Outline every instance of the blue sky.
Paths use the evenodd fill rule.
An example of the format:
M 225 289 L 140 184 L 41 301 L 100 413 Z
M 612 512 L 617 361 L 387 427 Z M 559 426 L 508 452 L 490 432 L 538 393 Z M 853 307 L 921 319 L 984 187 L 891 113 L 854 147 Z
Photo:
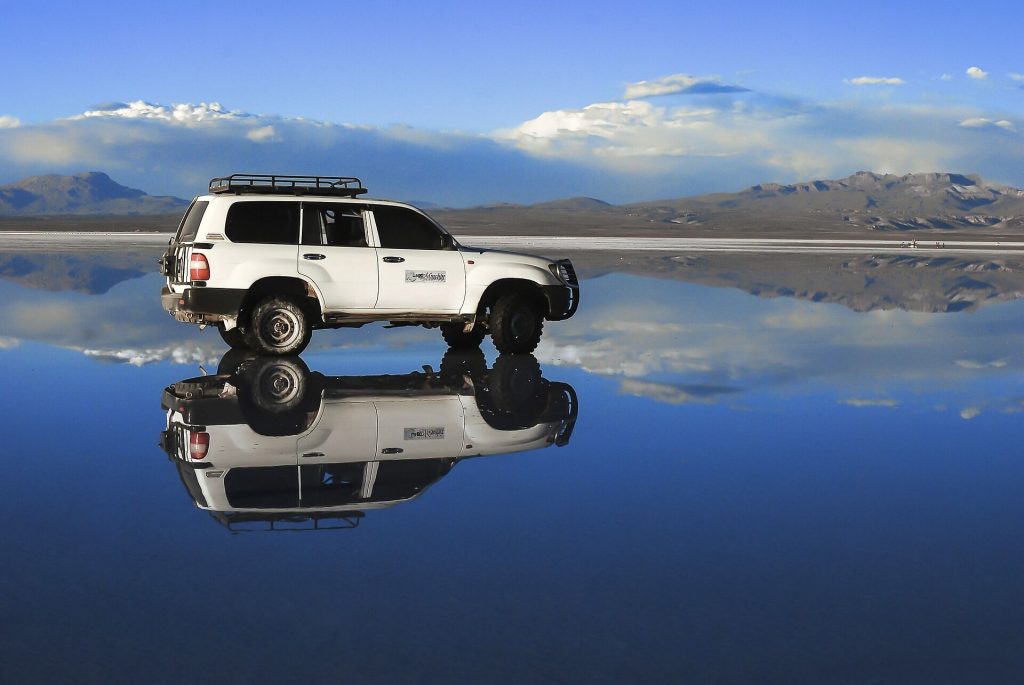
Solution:
M 362 174 L 376 193 L 459 204 L 504 200 L 532 201 L 582 193 L 623 201 L 741 188 L 752 183 L 841 176 L 866 168 L 897 173 L 939 170 L 980 173 L 993 181 L 1024 185 L 1021 108 L 1024 62 L 1015 46 L 1024 11 L 1009 3 L 859 3 L 855 5 L 722 2 L 689 6 L 684 3 L 390 3 L 282 5 L 180 2 L 165 6 L 130 3 L 21 5 L 6 9 L 0 39 L 5 74 L 0 106 L 0 183 L 29 174 L 98 168 L 152 193 L 195 194 L 209 176 L 238 169 Z

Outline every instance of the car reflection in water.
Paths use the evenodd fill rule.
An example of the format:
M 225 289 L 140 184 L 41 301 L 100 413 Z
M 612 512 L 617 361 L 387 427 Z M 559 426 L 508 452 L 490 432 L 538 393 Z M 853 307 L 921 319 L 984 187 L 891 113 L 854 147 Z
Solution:
M 160 445 L 174 464 L 193 502 L 230 530 L 299 530 L 356 527 L 367 510 L 380 509 L 414 499 L 465 458 L 508 453 L 568 444 L 578 414 L 577 396 L 571 385 L 545 380 L 533 355 L 502 355 L 489 370 L 479 350 L 469 353 L 448 351 L 436 373 L 430 368 L 403 375 L 329 377 L 309 370 L 300 358 L 241 357 L 230 351 L 222 361 L 217 375 L 185 379 L 166 388 L 161 402 L 168 416 Z

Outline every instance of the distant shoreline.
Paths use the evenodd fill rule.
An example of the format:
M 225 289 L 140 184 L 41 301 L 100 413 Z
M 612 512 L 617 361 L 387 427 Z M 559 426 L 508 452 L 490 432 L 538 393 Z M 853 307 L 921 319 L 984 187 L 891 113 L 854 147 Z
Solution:
M 869 254 L 876 253 L 932 255 L 953 254 L 1024 254 L 1024 240 L 918 240 L 902 237 L 875 239 L 834 237 L 822 238 L 790 237 L 757 238 L 739 237 L 719 238 L 614 236 L 592 237 L 574 236 L 486 235 L 456 235 L 460 242 L 473 247 L 554 253 L 577 252 L 668 252 L 681 253 L 726 252 L 768 254 Z M 165 245 L 174 235 L 169 232 L 33 231 L 0 231 L 0 251 L 34 251 L 59 249 L 63 251 L 91 251 L 122 250 L 126 248 L 155 248 Z

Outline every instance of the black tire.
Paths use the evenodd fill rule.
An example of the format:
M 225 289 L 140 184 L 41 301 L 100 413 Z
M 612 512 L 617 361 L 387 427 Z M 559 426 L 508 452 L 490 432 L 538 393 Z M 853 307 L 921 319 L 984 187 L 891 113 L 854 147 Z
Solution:
M 317 374 L 311 374 L 305 363 L 298 357 L 275 357 L 257 357 L 244 364 L 235 375 L 238 391 L 239 408 L 248 425 L 258 434 L 270 436 L 296 435 L 304 432 L 315 418 L 321 395 Z
M 217 370 L 217 375 L 234 375 L 242 364 L 252 359 L 257 355 L 245 347 L 244 349 L 232 349 L 225 353 L 218 365 Z
M 218 325 L 217 329 L 223 341 L 232 349 L 248 349 L 248 345 L 245 338 L 245 331 L 237 327 L 230 330 L 225 330 L 222 325 Z
M 478 394 L 478 405 L 485 420 L 491 427 L 501 430 L 518 430 L 536 425 L 547 407 L 549 382 L 543 378 L 539 363 L 533 355 L 500 355 L 489 373 L 487 386 L 482 394 Z
M 486 336 L 486 331 L 482 325 L 476 324 L 469 333 L 464 333 L 464 324 L 458 323 L 447 323 L 440 326 L 443 338 L 450 348 L 460 350 L 478 348 Z
M 483 352 L 478 349 L 472 350 L 450 350 L 445 353 L 440 364 L 439 374 L 445 382 L 454 383 L 462 383 L 462 376 L 469 375 L 473 383 L 478 383 L 486 372 L 486 360 Z
M 254 360 L 251 367 L 245 369 L 246 382 L 253 404 L 263 410 L 275 414 L 286 412 L 299 406 L 304 399 L 310 373 L 306 364 L 298 356 L 288 358 L 265 358 Z
M 536 348 L 543 332 L 543 319 L 537 306 L 525 296 L 514 293 L 499 298 L 492 309 L 489 322 L 492 340 L 498 351 L 503 354 L 519 354 L 532 353 Z
M 260 354 L 277 356 L 296 355 L 302 352 L 308 344 L 311 336 L 311 327 L 302 308 L 292 300 L 286 297 L 271 296 L 259 302 L 252 312 L 249 325 L 246 332 L 246 341 L 250 349 Z

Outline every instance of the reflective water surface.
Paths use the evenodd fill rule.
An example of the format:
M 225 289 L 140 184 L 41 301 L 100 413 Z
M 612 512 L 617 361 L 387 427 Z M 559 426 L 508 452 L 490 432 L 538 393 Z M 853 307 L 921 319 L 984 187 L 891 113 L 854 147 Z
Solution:
M 775 268 L 688 261 L 591 266 L 578 316 L 549 326 L 535 357 L 499 358 L 488 344 L 479 355 L 447 355 L 436 330 L 371 328 L 317 333 L 302 359 L 272 362 L 228 356 L 216 333 L 176 324 L 158 307 L 159 278 L 143 268 L 77 261 L 67 268 L 6 255 L 0 285 L 0 353 L 9 391 L 3 403 L 2 518 L 4 538 L 2 681 L 276 682 L 318 678 L 347 682 L 1018 682 L 1024 672 L 1024 449 L 1024 303 L 1012 264 L 911 265 L 882 258 L 841 270 L 814 260 Z M 872 268 L 871 283 L 850 276 Z

